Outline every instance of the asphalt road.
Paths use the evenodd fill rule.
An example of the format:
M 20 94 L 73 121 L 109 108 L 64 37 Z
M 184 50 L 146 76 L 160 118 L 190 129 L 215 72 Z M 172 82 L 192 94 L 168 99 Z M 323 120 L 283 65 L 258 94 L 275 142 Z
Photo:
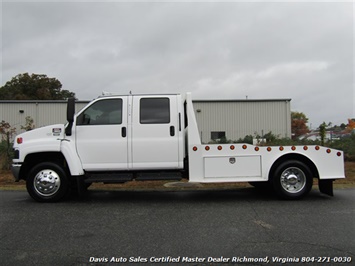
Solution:
M 262 195 L 256 189 L 249 188 L 229 191 L 215 191 L 135 192 L 113 191 L 109 192 L 93 191 L 85 198 L 81 199 L 75 197 L 63 202 L 52 204 L 41 204 L 33 201 L 26 192 L 0 191 L 0 262 L 1 266 L 14 265 L 115 265 L 111 260 L 119 262 L 117 265 L 281 265 L 282 260 L 278 263 L 272 261 L 277 257 L 284 260 L 284 265 L 355 265 L 355 189 L 335 190 L 335 197 L 324 196 L 313 190 L 308 197 L 299 201 L 281 201 L 269 195 Z M 352 263 L 335 263 L 350 258 Z M 301 263 L 305 259 L 310 263 Z

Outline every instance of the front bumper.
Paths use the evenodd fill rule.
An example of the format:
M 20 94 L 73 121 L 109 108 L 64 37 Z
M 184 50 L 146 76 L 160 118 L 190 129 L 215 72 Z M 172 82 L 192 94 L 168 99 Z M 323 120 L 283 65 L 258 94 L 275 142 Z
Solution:
M 15 164 L 17 163 L 13 164 L 12 165 L 11 170 L 14 177 L 15 177 L 15 181 L 18 182 L 20 179 L 20 174 L 21 164 Z

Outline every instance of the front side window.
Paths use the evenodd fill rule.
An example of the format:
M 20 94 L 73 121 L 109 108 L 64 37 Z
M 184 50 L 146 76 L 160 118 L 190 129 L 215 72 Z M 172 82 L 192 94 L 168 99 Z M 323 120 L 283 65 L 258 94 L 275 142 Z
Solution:
M 79 115 L 77 119 L 77 125 L 103 125 L 122 124 L 122 99 L 105 99 L 96 102 Z
M 140 123 L 143 124 L 165 124 L 170 123 L 170 103 L 169 98 L 142 98 L 140 101 Z

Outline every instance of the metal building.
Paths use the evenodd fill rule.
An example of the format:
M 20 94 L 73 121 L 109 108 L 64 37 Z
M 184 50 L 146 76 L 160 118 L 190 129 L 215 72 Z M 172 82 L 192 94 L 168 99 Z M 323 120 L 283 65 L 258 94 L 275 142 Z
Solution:
M 196 117 L 201 137 L 202 143 L 207 143 L 213 140 L 220 139 L 224 137 L 229 140 L 237 140 L 248 135 L 257 135 L 262 136 L 270 132 L 282 138 L 284 137 L 291 138 L 291 118 L 290 103 L 291 99 L 269 99 L 265 100 L 195 100 L 194 105 Z
M 256 136 L 256 134 L 262 136 L 270 131 L 274 134 L 283 137 L 291 138 L 291 118 L 290 103 L 291 99 L 271 99 L 267 100 L 194 100 L 193 102 L 198 125 L 202 142 L 207 143 L 213 140 L 224 138 L 231 140 L 237 140 L 248 135 Z M 25 126 L 26 121 L 25 118 L 29 115 L 34 121 L 35 128 L 53 124 L 66 123 L 66 101 L 45 101 L 27 100 L 23 101 L 11 100 L 0 100 L 0 119 L 10 123 L 11 126 L 15 127 L 17 133 L 22 133 L 21 126 Z M 90 101 L 76 101 L 76 112 L 81 109 Z
M 4 121 L 9 123 L 11 126 L 16 128 L 16 133 L 20 133 L 24 131 L 21 130 L 21 126 L 25 126 L 26 122 L 26 117 L 29 116 L 34 120 L 34 125 L 36 128 L 53 124 L 64 124 L 66 121 L 66 111 L 67 101 L 63 100 L 63 101 L 58 100 L 54 101 L 50 100 L 0 100 L 0 120 L 4 120 Z M 76 101 L 76 110 L 79 110 L 85 106 L 89 101 Z

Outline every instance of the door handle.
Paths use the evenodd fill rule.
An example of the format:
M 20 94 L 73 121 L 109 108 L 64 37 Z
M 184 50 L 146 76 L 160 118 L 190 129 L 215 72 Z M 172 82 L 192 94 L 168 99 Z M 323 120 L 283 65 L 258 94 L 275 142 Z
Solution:
M 174 126 L 170 126 L 170 136 L 175 136 L 175 127 Z
M 122 137 L 125 138 L 126 136 L 126 132 L 127 134 L 126 129 L 126 127 L 122 127 L 121 132 Z

